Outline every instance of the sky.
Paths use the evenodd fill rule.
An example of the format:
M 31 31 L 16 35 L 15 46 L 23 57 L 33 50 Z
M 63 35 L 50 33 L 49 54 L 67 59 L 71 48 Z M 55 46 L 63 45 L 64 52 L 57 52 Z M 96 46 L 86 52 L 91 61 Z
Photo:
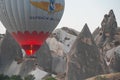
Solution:
M 65 8 L 63 16 L 60 22 L 57 27 L 57 28 L 66 27 L 72 28 L 78 31 L 81 31 L 83 27 L 85 24 L 86 23 L 88 24 L 88 28 L 89 27 L 91 32 L 93 32 L 98 26 L 101 27 L 101 23 L 105 14 L 109 14 L 108 13 L 112 8 L 114 12 L 114 14 L 115 14 L 118 25 L 119 27 L 120 25 L 120 0 L 65 0 Z M 5 29 L 1 23 L 0 24 L 0 33 L 5 33 Z
M 69 27 L 79 31 L 81 31 L 81 30 L 85 24 L 86 23 L 87 23 L 89 28 L 90 28 L 91 32 L 93 32 L 98 26 L 101 27 L 101 23 L 103 19 L 105 14 L 108 14 L 111 9 L 113 9 L 114 13 L 115 14 L 118 25 L 119 27 L 120 25 L 120 0 L 65 0 L 66 5 L 65 8 L 64 14 L 60 23 L 57 28 L 65 26 L 63 27 Z

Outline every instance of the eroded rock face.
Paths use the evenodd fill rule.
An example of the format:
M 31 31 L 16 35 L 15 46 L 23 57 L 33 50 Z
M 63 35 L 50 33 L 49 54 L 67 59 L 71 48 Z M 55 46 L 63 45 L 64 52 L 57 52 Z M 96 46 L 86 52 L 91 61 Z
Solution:
M 52 73 L 52 56 L 50 52 L 50 50 L 46 42 L 42 47 L 41 45 L 41 47 L 36 54 L 38 65 L 38 66 L 42 67 L 44 71 L 51 73 Z
M 77 36 L 79 35 L 79 32 L 74 30 L 75 29 L 66 28 L 68 27 L 64 27 L 61 29 L 72 35 Z
M 58 30 L 59 35 L 58 33 L 57 35 L 59 39 L 57 42 L 57 39 L 53 36 L 48 38 L 47 43 L 46 43 L 39 49 L 35 55 L 36 59 L 35 60 L 29 59 L 28 59 L 22 56 L 25 54 L 23 50 L 21 52 L 21 49 L 17 43 L 11 36 L 8 32 L 5 38 L 1 44 L 2 47 L 1 47 L 0 60 L 1 65 L 0 67 L 1 71 L 0 72 L 3 73 L 3 72 L 8 75 L 15 75 L 15 74 L 19 75 L 24 76 L 31 72 L 32 71 L 34 71 L 35 67 L 39 67 L 38 68 L 48 72 L 49 73 L 54 74 L 54 73 L 59 75 L 60 74 L 64 74 L 66 69 L 66 54 L 68 53 L 64 53 L 69 51 L 72 45 L 71 43 L 73 43 L 76 38 L 76 36 L 77 32 L 71 29 L 65 28 L 63 31 L 62 29 Z M 13 65 L 16 70 L 15 70 L 12 68 L 11 68 Z M 61 41 L 63 42 L 60 42 Z M 2 54 L 3 53 L 5 54 Z
M 64 80 L 65 75 L 66 76 L 66 80 L 82 80 L 89 77 L 106 72 L 108 72 L 107 68 L 109 67 L 109 72 L 116 72 L 120 71 L 120 64 L 119 66 L 120 58 L 120 28 L 116 26 L 118 25 L 117 24 L 113 10 L 112 9 L 109 13 L 105 15 L 103 20 L 101 24 L 101 28 L 98 27 L 94 32 L 92 36 L 88 28 L 87 23 L 84 27 L 80 34 L 76 31 L 75 30 L 64 27 L 60 29 L 55 30 L 52 35 L 48 38 L 46 42 L 39 50 L 35 56 L 37 58 L 34 60 L 25 60 L 23 59 L 23 55 L 20 47 L 10 35 L 8 32 L 0 44 L 1 49 L 0 50 L 0 73 L 3 73 L 9 75 L 20 75 L 25 76 L 36 69 L 40 69 L 46 71 L 51 74 L 57 74 L 58 80 Z M 67 65 L 67 77 L 65 73 L 66 71 L 66 63 Z M 66 61 L 66 56 L 68 57 L 67 60 L 67 64 Z M 103 58 L 105 58 L 106 62 L 105 64 L 105 62 Z M 106 68 L 106 64 L 107 62 L 107 66 Z
M 120 72 L 120 62 L 119 64 L 120 60 L 120 46 L 118 46 L 117 48 L 116 46 L 115 55 L 114 68 L 115 73 L 116 72 Z
M 65 58 L 57 55 L 52 55 L 52 72 L 55 74 L 59 75 L 60 74 L 64 74 L 66 71 L 66 60 L 64 59 Z
M 66 70 L 66 55 L 68 55 L 69 50 L 70 52 L 71 47 L 73 44 L 76 38 L 76 36 L 78 33 L 78 32 L 72 29 L 66 28 L 68 27 L 62 27 L 64 28 L 57 29 L 54 31 L 46 41 L 50 49 L 50 53 L 52 56 L 52 72 L 58 75 L 61 74 L 59 75 L 63 74 L 61 75 L 65 74 Z
M 35 67 L 35 62 L 31 60 L 27 60 L 29 61 L 25 61 L 21 63 L 21 67 L 19 68 L 20 70 L 18 75 L 25 76 L 27 76 L 30 72 L 34 70 L 36 66 Z
M 118 47 L 115 47 L 107 51 L 106 55 L 106 59 L 107 65 L 108 65 L 111 72 L 120 72 L 120 63 L 119 65 L 120 59 L 120 46 L 116 46 Z
M 99 33 L 100 29 L 101 28 L 97 27 L 92 34 L 93 38 L 95 38 Z
M 103 27 L 99 28 L 99 29 L 98 33 L 95 34 L 98 34 L 94 36 L 94 39 L 96 43 L 99 48 L 101 54 L 103 54 L 103 56 L 102 56 L 105 60 L 107 64 L 107 65 L 109 68 L 109 72 L 117 72 L 120 70 L 116 67 L 119 67 L 118 60 L 119 62 L 119 58 L 118 53 L 119 51 L 117 51 L 117 54 L 115 50 L 117 49 L 118 50 L 117 47 L 118 46 L 120 45 L 120 29 L 117 25 L 116 19 L 114 14 L 113 10 L 110 10 L 110 12 L 104 16 L 104 18 L 102 22 L 101 21 L 101 26 Z
M 2 42 L 0 48 L 1 46 L 0 55 L 0 73 L 6 74 L 9 75 L 13 75 L 11 74 L 16 75 L 14 74 L 24 76 L 26 75 L 33 70 L 35 70 L 33 69 L 37 66 L 41 67 L 41 69 L 50 73 L 52 72 L 52 58 L 50 52 L 50 50 L 47 44 L 45 43 L 38 51 L 35 56 L 36 56 L 38 57 L 34 60 L 30 59 L 31 60 L 26 60 L 28 59 L 23 57 L 23 53 L 17 42 L 13 39 L 11 35 L 7 32 L 5 38 L 4 36 L 4 40 Z M 13 66 L 14 66 L 14 69 L 10 67 Z M 14 70 L 15 69 L 17 70 Z
M 0 57 L 0 73 L 3 73 L 7 71 L 11 63 L 17 58 L 22 58 L 22 53 L 20 48 L 17 43 L 11 36 L 8 32 L 7 32 L 5 37 L 1 44 Z
M 35 70 L 37 68 L 46 72 L 51 73 L 52 73 L 52 56 L 51 56 L 49 48 L 47 44 L 46 43 L 42 46 L 41 47 L 34 56 L 35 57 L 23 57 L 22 62 L 19 64 L 17 64 L 21 66 L 19 69 L 19 73 L 18 74 L 22 76 L 26 76 L 27 75 L 31 72 Z
M 117 31 L 118 33 L 118 29 L 116 20 L 113 10 L 110 10 L 108 14 L 105 14 L 102 22 L 101 23 L 101 28 L 97 29 L 98 32 L 96 34 L 98 35 L 95 35 L 95 32 L 93 33 L 94 39 L 96 43 L 98 46 L 98 47 L 102 47 L 107 43 L 111 42 L 115 40 L 115 36 L 117 36 L 116 33 Z
M 73 45 L 71 50 L 70 52 L 70 56 L 68 58 L 67 73 L 66 80 L 82 80 L 89 77 L 99 74 L 101 74 L 105 72 L 103 69 L 103 68 L 102 64 L 106 64 L 105 63 L 101 61 L 100 56 L 99 50 L 98 49 L 96 45 L 97 44 L 95 44 L 90 31 L 89 30 L 87 25 L 86 23 L 82 31 L 77 38 L 77 39 Z
M 116 41 L 120 42 L 120 27 L 118 27 L 116 31 L 116 33 L 114 37 L 115 41 Z
M 117 24 L 115 16 L 113 10 L 110 10 L 109 14 L 106 14 L 104 17 L 103 21 L 101 23 L 102 29 L 105 37 L 110 37 L 110 39 L 114 39 L 114 37 L 113 37 L 115 34 L 117 28 Z

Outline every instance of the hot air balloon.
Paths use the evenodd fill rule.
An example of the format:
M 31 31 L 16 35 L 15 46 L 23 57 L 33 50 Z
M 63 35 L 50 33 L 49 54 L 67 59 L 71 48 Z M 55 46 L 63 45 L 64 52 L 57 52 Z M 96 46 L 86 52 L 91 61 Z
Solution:
M 0 19 L 3 24 L 9 32 L 15 39 L 19 44 L 25 51 L 28 56 L 31 56 L 35 54 L 35 53 L 43 44 L 52 31 L 53 31 L 60 21 L 64 11 L 64 0 L 0 0 Z

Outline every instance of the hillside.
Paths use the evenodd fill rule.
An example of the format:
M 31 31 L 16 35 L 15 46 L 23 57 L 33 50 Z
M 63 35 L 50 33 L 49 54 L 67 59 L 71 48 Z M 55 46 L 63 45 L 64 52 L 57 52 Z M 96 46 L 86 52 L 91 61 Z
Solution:
M 120 59 L 120 27 L 118 27 L 116 19 L 113 10 L 110 10 L 108 14 L 105 14 L 102 21 L 101 22 L 101 27 L 98 27 L 92 34 L 89 29 L 90 26 L 86 23 L 83 27 L 82 31 L 80 32 L 77 31 L 73 29 L 66 27 L 60 28 L 53 31 L 53 32 L 48 38 L 44 44 L 38 51 L 34 56 L 37 58 L 29 58 L 25 56 L 25 52 L 21 49 L 17 43 L 7 31 L 6 34 L 2 35 L 1 33 L 0 37 L 0 74 L 3 74 L 11 76 L 12 75 L 18 75 L 25 76 L 29 74 L 34 74 L 36 78 L 36 80 L 40 80 L 45 77 L 50 75 L 54 75 L 57 79 L 58 80 L 84 80 L 87 78 L 99 75 L 106 74 L 103 76 L 108 77 L 109 75 L 113 76 L 119 74 L 120 70 L 120 63 L 119 65 Z M 96 80 L 92 78 L 93 79 L 86 79 L 89 80 Z M 111 78 L 107 80 L 115 80 Z M 116 73 L 112 75 L 111 74 L 111 73 Z

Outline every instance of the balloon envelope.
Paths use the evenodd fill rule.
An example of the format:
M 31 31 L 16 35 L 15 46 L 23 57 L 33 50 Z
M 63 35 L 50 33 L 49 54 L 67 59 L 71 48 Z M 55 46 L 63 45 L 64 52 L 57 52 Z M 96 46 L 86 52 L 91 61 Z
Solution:
M 40 47 L 44 42 L 46 39 L 58 24 L 63 14 L 64 8 L 64 0 L 0 0 L 0 19 L 3 24 L 10 33 L 20 45 L 26 52 L 27 55 L 30 56 L 34 54 Z

